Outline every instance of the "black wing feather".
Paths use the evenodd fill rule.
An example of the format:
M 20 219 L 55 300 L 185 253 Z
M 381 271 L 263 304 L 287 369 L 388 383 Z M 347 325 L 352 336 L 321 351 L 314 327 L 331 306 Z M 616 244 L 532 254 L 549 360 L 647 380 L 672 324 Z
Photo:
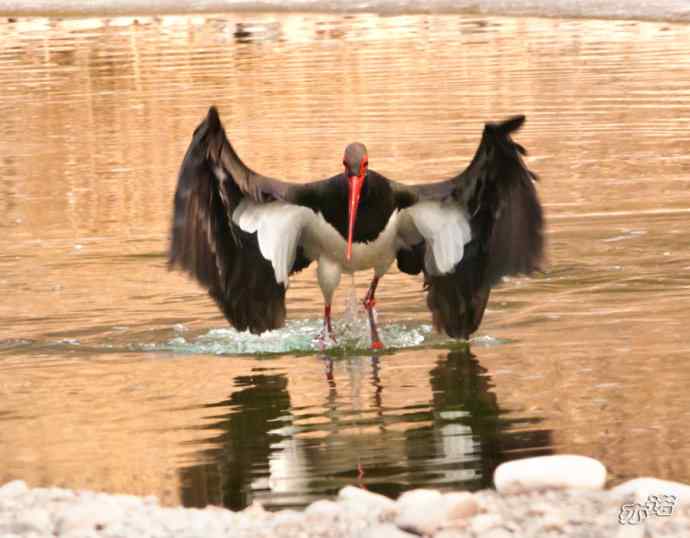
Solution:
M 544 225 L 543 212 L 533 183 L 538 177 L 527 168 L 522 158 L 526 153 L 524 147 L 514 142 L 510 134 L 521 128 L 525 120 L 525 116 L 516 116 L 503 122 L 486 124 L 478 149 L 469 166 L 459 175 L 446 181 L 408 187 L 395 183 L 399 198 L 414 196 L 416 200 L 453 198 L 469 212 L 473 239 L 465 248 L 464 256 L 451 273 L 438 276 L 425 273 L 425 286 L 428 292 L 427 300 L 435 325 L 453 337 L 466 338 L 477 329 L 481 322 L 491 289 L 503 276 L 523 273 L 527 274 L 539 269 L 544 250 L 543 229 Z M 399 251 L 397 264 L 401 270 L 415 274 L 423 270 L 424 249 L 418 245 L 414 249 Z
M 259 333 L 282 326 L 285 319 L 285 286 L 276 282 L 272 264 L 261 255 L 256 235 L 245 232 L 232 222 L 231 215 L 244 196 L 250 196 L 258 202 L 288 197 L 289 184 L 258 175 L 243 164 L 228 141 L 215 108 L 211 107 L 205 119 L 194 132 L 193 138 L 181 165 L 175 196 L 171 239 L 169 253 L 169 268 L 180 268 L 195 277 L 215 301 L 227 319 L 235 328 Z M 292 272 L 299 270 L 310 264 L 299 248 Z
M 510 134 L 521 127 L 525 120 L 525 116 L 517 116 L 502 123 L 486 125 L 480 145 L 473 161 L 458 179 L 463 184 L 475 184 L 474 191 L 466 191 L 469 196 L 468 207 L 472 215 L 472 225 L 487 257 L 487 266 L 483 281 L 490 286 L 496 284 L 504 275 L 528 274 L 540 268 L 544 250 L 543 228 L 544 224 L 543 211 L 534 184 L 537 176 L 526 167 L 521 155 L 527 154 L 525 149 L 514 142 Z

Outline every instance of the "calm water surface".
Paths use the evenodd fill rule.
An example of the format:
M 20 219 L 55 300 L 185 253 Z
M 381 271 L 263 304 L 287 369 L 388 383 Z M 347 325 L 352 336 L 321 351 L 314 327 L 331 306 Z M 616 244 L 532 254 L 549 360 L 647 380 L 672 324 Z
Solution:
M 352 483 L 392 495 L 416 485 L 468 490 L 490 486 L 492 469 L 502 461 L 536 454 L 577 453 L 601 458 L 609 468 L 611 484 L 643 474 L 690 482 L 690 350 L 686 325 L 690 302 L 690 258 L 687 233 L 690 209 L 690 26 L 681 24 L 551 19 L 443 16 L 221 15 L 132 19 L 28 19 L 0 23 L 0 349 L 0 482 L 20 477 L 29 483 L 157 495 L 167 504 L 244 506 L 257 499 L 271 507 L 298 506 Z M 379 314 L 394 352 L 376 357 L 350 350 L 327 358 L 311 351 L 310 337 L 319 325 L 321 298 L 311 269 L 297 277 L 288 293 L 289 327 L 260 340 L 232 332 L 199 287 L 182 275 L 165 271 L 165 252 L 176 171 L 192 131 L 212 102 L 218 106 L 237 150 L 256 170 L 295 181 L 325 177 L 339 170 L 343 146 L 356 139 L 368 144 L 372 168 L 410 183 L 445 176 L 464 167 L 474 152 L 484 121 L 524 112 L 529 120 L 517 139 L 530 150 L 529 165 L 541 175 L 540 191 L 548 218 L 548 261 L 544 275 L 509 280 L 493 293 L 485 321 L 469 350 L 430 334 L 420 280 L 396 273 L 385 277 L 379 292 Z M 340 291 L 338 312 L 345 311 L 348 283 Z M 361 297 L 369 275 L 355 281 Z

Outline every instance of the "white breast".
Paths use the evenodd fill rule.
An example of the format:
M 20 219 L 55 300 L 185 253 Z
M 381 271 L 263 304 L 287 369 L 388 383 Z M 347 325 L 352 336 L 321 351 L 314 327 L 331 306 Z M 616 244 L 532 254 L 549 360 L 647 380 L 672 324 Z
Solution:
M 344 272 L 351 273 L 357 271 L 369 269 L 375 269 L 378 274 L 383 274 L 394 260 L 399 246 L 398 239 L 398 230 L 399 214 L 396 209 L 392 214 L 383 231 L 372 242 L 353 243 L 351 260 L 346 260 L 347 243 L 340 233 L 319 214 L 305 228 L 302 243 L 306 255 L 313 259 L 327 258 L 341 267 Z
M 257 233 L 259 247 L 262 255 L 272 264 L 277 282 L 287 285 L 289 273 L 294 263 L 297 247 L 302 246 L 307 257 L 313 260 L 325 260 L 347 273 L 373 268 L 379 276 L 383 275 L 394 261 L 398 250 L 406 246 L 410 247 L 422 241 L 426 241 L 425 269 L 431 274 L 444 274 L 450 272 L 463 257 L 464 245 L 471 240 L 471 230 L 466 212 L 453 202 L 426 201 L 418 203 L 400 212 L 396 210 L 392 213 L 383 231 L 371 242 L 353 243 L 352 260 L 346 260 L 347 242 L 335 228 L 324 219 L 323 215 L 304 207 L 277 201 L 260 204 L 245 198 L 234 211 L 232 219 L 241 229 L 249 233 Z
M 289 273 L 294 263 L 297 247 L 302 246 L 307 257 L 313 260 L 327 259 L 332 264 L 339 266 L 341 271 L 349 273 L 374 268 L 380 276 L 384 274 L 395 258 L 399 242 L 397 237 L 398 227 L 398 212 L 394 211 L 384 229 L 374 241 L 363 243 L 353 243 L 352 260 L 346 260 L 347 243 L 337 230 L 324 219 L 323 215 L 304 207 L 277 201 L 260 204 L 245 198 L 233 212 L 232 221 L 247 233 L 256 233 L 261 255 L 272 263 L 277 282 L 287 285 Z

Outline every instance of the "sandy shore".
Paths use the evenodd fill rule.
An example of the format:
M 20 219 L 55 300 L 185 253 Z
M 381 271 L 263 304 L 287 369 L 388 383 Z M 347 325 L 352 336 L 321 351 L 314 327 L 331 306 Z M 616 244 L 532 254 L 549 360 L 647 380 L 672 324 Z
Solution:
M 373 12 L 387 14 L 432 13 L 479 13 L 497 15 L 522 15 L 545 16 L 690 21 L 690 4 L 685 0 L 647 0 L 643 2 L 636 0 L 361 0 L 352 2 L 345 0 L 189 0 L 97 0 L 86 2 L 82 0 L 0 0 L 0 16 L 31 16 L 54 15 L 87 16 L 200 13 L 205 12 L 277 12 L 281 11 L 351 13 Z
M 353 487 L 343 488 L 335 501 L 319 500 L 302 511 L 267 512 L 260 505 L 254 505 L 239 513 L 215 507 L 195 509 L 161 507 L 156 499 L 53 488 L 28 488 L 24 482 L 14 481 L 0 488 L 0 536 L 7 538 L 56 536 L 77 538 L 153 537 L 314 538 L 411 538 L 417 536 L 440 538 L 497 538 L 550 536 L 587 538 L 690 537 L 690 504 L 677 505 L 671 514 L 661 515 L 645 512 L 620 523 L 622 504 L 635 502 L 635 492 L 574 490 L 570 489 L 537 490 L 514 494 L 500 494 L 492 490 L 443 494 L 433 490 L 415 490 L 406 493 L 397 501 Z

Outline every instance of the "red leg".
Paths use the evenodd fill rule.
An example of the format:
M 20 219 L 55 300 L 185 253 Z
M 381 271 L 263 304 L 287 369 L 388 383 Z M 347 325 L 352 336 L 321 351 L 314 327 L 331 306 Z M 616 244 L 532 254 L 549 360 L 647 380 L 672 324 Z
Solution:
M 376 350 L 383 349 L 383 345 L 379 337 L 374 313 L 375 301 L 375 292 L 380 278 L 378 276 L 374 276 L 368 291 L 363 302 L 364 307 L 368 315 L 372 341 L 371 348 Z
M 322 349 L 325 347 L 325 342 L 328 335 L 335 344 L 337 342 L 335 336 L 332 326 L 331 315 L 331 304 L 326 304 L 324 308 L 324 325 L 323 330 L 319 338 Z
M 330 304 L 326 304 L 324 308 L 324 326 L 325 328 L 332 337 L 333 334 L 331 315 L 331 306 Z

